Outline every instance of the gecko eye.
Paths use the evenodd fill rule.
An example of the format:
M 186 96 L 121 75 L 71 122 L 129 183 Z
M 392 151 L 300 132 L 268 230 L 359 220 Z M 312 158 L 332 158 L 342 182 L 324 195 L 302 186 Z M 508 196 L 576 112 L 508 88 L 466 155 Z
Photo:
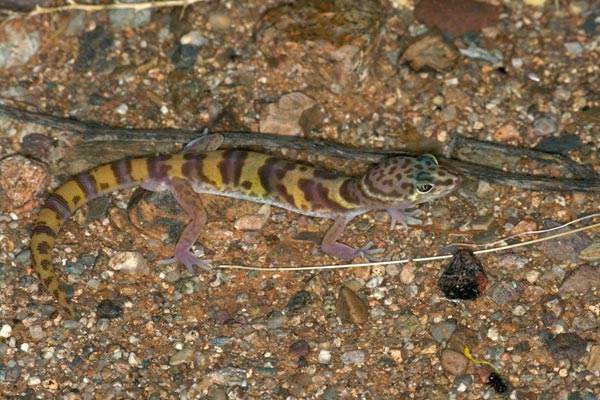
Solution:
M 421 184 L 416 186 L 417 191 L 422 194 L 425 194 L 429 192 L 433 189 L 433 185 L 431 184 Z

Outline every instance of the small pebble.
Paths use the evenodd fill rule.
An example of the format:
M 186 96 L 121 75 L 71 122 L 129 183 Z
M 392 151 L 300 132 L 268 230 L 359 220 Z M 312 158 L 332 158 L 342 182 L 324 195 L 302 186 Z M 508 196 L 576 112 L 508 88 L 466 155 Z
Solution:
M 262 229 L 263 227 L 268 221 L 270 217 L 270 207 L 263 209 L 262 214 L 260 211 L 256 214 L 250 214 L 239 217 L 234 223 L 234 227 L 238 230 L 255 231 Z
M 492 287 L 489 295 L 490 299 L 500 306 L 503 306 L 515 300 L 518 296 L 516 290 L 515 283 L 511 282 L 500 282 Z
M 346 365 L 350 365 L 354 364 L 363 363 L 367 361 L 369 357 L 367 352 L 362 350 L 355 350 L 351 351 L 345 352 L 340 357 L 342 362 Z
M 596 239 L 594 239 L 592 243 L 587 247 L 580 252 L 579 257 L 581 259 L 587 261 L 595 261 L 600 260 L 600 240 Z
M 595 330 L 598 326 L 598 322 L 596 317 L 592 311 L 588 310 L 584 310 L 572 320 L 572 328 L 578 332 L 584 332 L 591 331 Z
M 115 110 L 116 113 L 122 115 L 123 115 L 127 114 L 128 110 L 128 106 L 125 104 L 120 104 Z
M 581 55 L 583 52 L 583 48 L 579 42 L 566 42 L 568 43 L 564 43 L 565 49 L 566 49 L 568 53 L 575 55 Z
M 527 309 L 523 306 L 522 305 L 518 305 L 513 308 L 512 313 L 517 316 L 522 316 L 526 314 L 527 313 Z
M 369 309 L 367 304 L 353 291 L 347 287 L 344 286 L 339 289 L 338 298 L 336 304 L 336 314 L 344 323 L 363 324 L 368 320 L 369 314 Z
M 32 386 L 36 386 L 41 384 L 41 379 L 37 376 L 31 376 L 28 380 L 28 385 Z
M 330 351 L 328 350 L 323 349 L 321 350 L 320 350 L 317 358 L 319 363 L 324 364 L 329 364 L 332 356 Z
M 586 365 L 587 369 L 593 373 L 597 373 L 600 372 L 600 345 L 596 344 L 591 347 L 590 352 L 589 358 Z
M 539 117 L 534 121 L 533 126 L 534 131 L 536 135 L 541 136 L 546 136 L 551 135 L 556 132 L 558 125 L 557 117 L 553 114 L 545 113 Z
M 471 361 L 460 352 L 450 349 L 444 349 L 441 354 L 440 358 L 440 362 L 442 369 L 451 375 L 456 376 L 460 376 L 466 373 L 468 368 Z
M 446 320 L 448 321 L 443 321 L 436 324 L 431 327 L 431 333 L 433 337 L 437 342 L 441 342 L 449 340 L 452 335 L 456 329 L 457 323 L 455 320 Z
M 400 275 L 400 279 L 402 283 L 406 285 L 411 284 L 414 282 L 416 276 L 415 273 L 415 267 L 413 263 L 406 263 L 402 268 Z
M 527 271 L 525 276 L 527 281 L 532 284 L 536 282 L 541 274 L 540 272 L 535 270 L 530 270 L 532 271 Z
M 194 353 L 193 350 L 186 348 L 176 353 L 170 358 L 169 363 L 170 366 L 175 366 L 190 362 L 193 358 Z
M 142 366 L 143 362 L 134 352 L 130 352 L 128 358 L 128 363 L 133 367 L 134 367 L 138 368 Z
M 31 337 L 38 340 L 43 338 L 46 336 L 45 333 L 44 329 L 39 325 L 33 325 L 29 327 L 29 332 Z
M 287 317 L 282 313 L 278 311 L 273 311 L 273 312 L 269 314 L 269 316 L 267 320 L 267 325 L 268 329 L 272 330 L 282 328 L 284 327 L 286 322 L 287 322 Z
M 184 336 L 184 340 L 187 342 L 193 342 L 199 338 L 200 337 L 200 333 L 196 330 L 189 330 Z
M 143 255 L 138 252 L 119 252 L 113 255 L 109 261 L 109 266 L 111 269 L 119 271 L 129 275 L 149 275 L 150 270 Z
M 302 340 L 295 342 L 290 346 L 289 351 L 291 353 L 297 354 L 297 355 L 305 357 L 309 354 L 311 349 L 309 343 L 303 340 Z
M 222 31 L 228 30 L 231 26 L 232 21 L 231 16 L 227 10 L 223 9 L 220 9 L 210 12 L 209 17 L 209 22 L 214 29 Z
M 222 347 L 224 346 L 232 340 L 232 338 L 228 336 L 218 336 L 220 337 L 216 337 L 209 340 L 210 345 L 217 347 Z
M 12 328 L 10 325 L 6 324 L 4 324 L 0 330 L 0 337 L 5 338 L 7 338 L 11 336 L 12 332 Z
M 398 264 L 390 264 L 390 265 L 385 266 L 387 275 L 391 276 L 391 277 L 399 275 L 400 271 L 400 268 Z

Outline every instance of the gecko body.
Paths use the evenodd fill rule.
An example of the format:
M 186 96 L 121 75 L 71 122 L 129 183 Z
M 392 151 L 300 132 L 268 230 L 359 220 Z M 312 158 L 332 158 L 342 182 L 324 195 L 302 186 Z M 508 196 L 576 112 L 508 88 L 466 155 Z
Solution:
M 354 178 L 260 153 L 240 150 L 217 150 L 128 159 L 105 164 L 73 177 L 49 195 L 33 227 L 31 242 L 33 265 L 44 287 L 54 296 L 61 307 L 75 318 L 75 311 L 61 286 L 53 268 L 51 254 L 61 227 L 75 210 L 94 199 L 116 190 L 138 186 L 154 191 L 169 190 L 191 218 L 176 244 L 174 257 L 164 262 L 180 261 L 193 273 L 196 266 L 209 270 L 209 264 L 189 251 L 203 229 L 208 218 L 199 194 L 203 193 L 220 195 L 273 205 L 306 215 L 334 219 L 334 224 L 324 236 L 321 247 L 325 253 L 348 261 L 360 255 L 371 256 L 374 252 L 366 246 L 357 250 L 337 241 L 352 218 L 371 210 L 384 209 L 390 213 L 393 223 L 416 223 L 415 212 L 405 210 L 443 196 L 458 188 L 458 178 L 437 163 L 436 159 L 430 155 L 391 158 L 373 167 L 362 177 Z

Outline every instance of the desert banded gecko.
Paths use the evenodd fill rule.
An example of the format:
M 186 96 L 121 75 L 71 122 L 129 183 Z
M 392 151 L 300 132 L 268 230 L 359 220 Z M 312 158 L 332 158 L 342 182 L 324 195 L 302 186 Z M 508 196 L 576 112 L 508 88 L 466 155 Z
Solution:
M 328 254 L 348 261 L 360 255 L 370 256 L 375 252 L 367 246 L 357 249 L 338 242 L 347 225 L 354 217 L 375 209 L 386 209 L 392 217 L 392 224 L 399 222 L 403 224 L 420 222 L 414 216 L 418 211 L 405 211 L 417 205 L 443 196 L 458 188 L 458 178 L 437 163 L 436 159 L 430 155 L 391 158 L 373 167 L 363 177 L 353 178 L 260 153 L 240 150 L 226 150 L 204 151 L 188 150 L 181 153 L 121 160 L 100 166 L 78 175 L 67 181 L 49 195 L 34 225 L 31 240 L 33 265 L 44 287 L 55 297 L 62 308 L 75 318 L 75 310 L 60 285 L 53 268 L 51 254 L 60 228 L 75 210 L 92 200 L 115 190 L 139 186 L 152 191 L 169 190 L 191 218 L 176 244 L 174 257 L 164 262 L 180 261 L 193 273 L 195 265 L 208 270 L 210 265 L 190 251 L 206 222 L 207 214 L 198 193 L 208 193 L 270 204 L 309 216 L 329 218 L 335 221 L 322 240 L 321 249 Z

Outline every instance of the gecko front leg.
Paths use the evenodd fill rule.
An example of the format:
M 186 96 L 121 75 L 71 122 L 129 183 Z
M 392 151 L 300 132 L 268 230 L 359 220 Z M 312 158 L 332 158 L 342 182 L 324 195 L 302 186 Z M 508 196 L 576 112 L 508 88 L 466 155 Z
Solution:
M 416 209 L 411 211 L 407 211 L 403 208 L 389 208 L 385 210 L 392 216 L 391 228 L 389 229 L 394 229 L 396 223 L 399 222 L 406 229 L 408 229 L 408 224 L 415 225 L 421 225 L 423 221 L 414 217 L 422 213 L 422 210 Z
M 178 261 L 185 265 L 191 274 L 195 274 L 194 265 L 206 270 L 211 270 L 210 260 L 202 260 L 190 250 L 205 226 L 207 219 L 207 214 L 202 202 L 200 195 L 193 191 L 192 187 L 184 180 L 180 178 L 169 178 L 159 183 L 148 182 L 143 185 L 144 188 L 155 191 L 168 189 L 173 195 L 179 204 L 187 213 L 190 217 L 191 221 L 184 229 L 179 238 L 175 248 L 174 257 L 157 262 L 160 264 L 166 264 Z
M 370 249 L 374 244 L 371 242 L 359 249 L 356 249 L 347 245 L 337 241 L 344 231 L 347 225 L 352 219 L 355 216 L 345 216 L 341 215 L 336 219 L 333 225 L 325 235 L 322 241 L 321 246 L 322 251 L 329 255 L 349 261 L 361 255 L 363 255 L 371 261 L 377 261 L 374 255 L 384 250 L 382 249 Z

